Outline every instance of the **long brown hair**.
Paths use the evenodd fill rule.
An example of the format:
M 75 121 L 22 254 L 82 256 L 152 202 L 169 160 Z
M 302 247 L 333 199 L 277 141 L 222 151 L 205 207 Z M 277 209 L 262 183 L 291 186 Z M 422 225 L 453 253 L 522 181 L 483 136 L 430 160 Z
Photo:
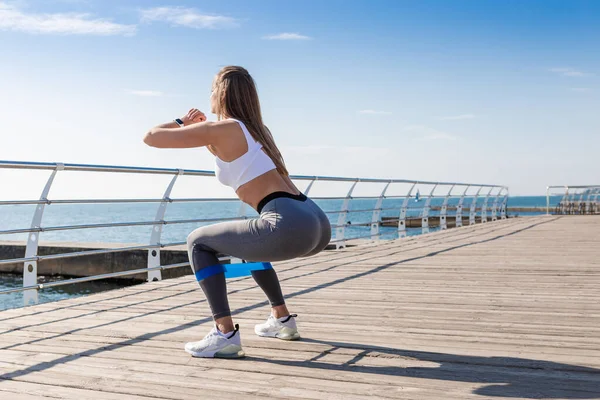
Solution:
M 213 85 L 213 89 L 216 93 L 216 111 L 219 121 L 223 118 L 233 118 L 243 122 L 254 139 L 258 141 L 263 147 L 265 151 L 277 167 L 278 172 L 285 176 L 289 175 L 282 156 L 276 145 L 272 135 L 268 128 L 264 124 L 262 118 L 260 104 L 254 80 L 244 67 L 234 66 L 226 66 L 219 71 L 214 80 Z

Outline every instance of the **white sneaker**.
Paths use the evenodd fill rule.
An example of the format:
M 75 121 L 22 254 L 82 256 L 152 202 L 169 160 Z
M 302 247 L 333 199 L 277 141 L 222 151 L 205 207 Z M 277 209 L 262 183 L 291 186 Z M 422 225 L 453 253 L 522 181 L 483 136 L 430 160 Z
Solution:
M 226 334 L 221 333 L 216 326 L 200 341 L 196 342 L 190 342 L 185 345 L 185 351 L 192 355 L 193 357 L 224 358 L 241 358 L 245 356 L 245 354 L 241 347 L 241 341 L 239 331 L 239 325 L 235 324 L 235 330 Z
M 267 319 L 266 323 L 255 325 L 255 332 L 258 336 L 265 337 L 272 337 L 284 340 L 296 340 L 300 339 L 295 320 L 296 314 L 291 314 L 291 315 L 277 319 L 272 315 Z

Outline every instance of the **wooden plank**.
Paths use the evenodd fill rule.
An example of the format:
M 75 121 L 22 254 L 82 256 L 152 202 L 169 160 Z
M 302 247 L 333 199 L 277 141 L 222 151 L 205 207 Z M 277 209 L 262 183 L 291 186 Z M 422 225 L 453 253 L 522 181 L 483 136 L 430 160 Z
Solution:
M 79 400 L 83 399 L 98 400 L 106 400 L 108 395 L 104 392 L 73 387 L 66 387 L 58 385 L 40 384 L 35 382 L 27 381 L 7 380 L 0 380 L 0 398 L 14 400 L 47 399 L 60 399 Z M 132 395 L 128 395 L 123 393 L 119 393 L 119 400 L 142 400 L 157 399 L 153 396 L 149 397 Z

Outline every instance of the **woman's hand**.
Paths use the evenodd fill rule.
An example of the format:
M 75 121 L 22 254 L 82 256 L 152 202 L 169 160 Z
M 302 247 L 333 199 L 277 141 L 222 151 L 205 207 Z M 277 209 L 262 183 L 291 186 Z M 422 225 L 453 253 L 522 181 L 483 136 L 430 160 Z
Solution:
M 197 109 L 193 108 L 184 116 L 180 119 L 183 121 L 185 127 L 186 126 L 201 122 L 205 122 L 207 119 L 204 113 L 200 111 Z

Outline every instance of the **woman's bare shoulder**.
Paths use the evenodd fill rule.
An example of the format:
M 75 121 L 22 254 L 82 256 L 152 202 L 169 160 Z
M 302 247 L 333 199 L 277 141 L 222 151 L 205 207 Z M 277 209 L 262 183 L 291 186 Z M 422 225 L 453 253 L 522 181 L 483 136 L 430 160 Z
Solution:
M 248 150 L 246 137 L 239 123 L 235 120 L 225 120 L 214 122 L 217 134 L 215 135 L 217 139 L 212 143 L 209 151 L 215 155 L 223 159 L 236 158 L 238 153 L 244 154 Z
M 221 138 L 230 137 L 234 137 L 234 138 L 239 136 L 239 134 L 243 134 L 243 131 L 239 123 L 236 120 L 228 119 L 227 120 L 215 121 L 213 124 L 214 128 L 221 137 Z
M 213 122 L 214 126 L 218 126 L 224 129 L 228 129 L 226 128 L 232 129 L 238 127 L 239 129 L 240 125 L 240 124 L 237 120 L 233 119 L 225 119 Z

